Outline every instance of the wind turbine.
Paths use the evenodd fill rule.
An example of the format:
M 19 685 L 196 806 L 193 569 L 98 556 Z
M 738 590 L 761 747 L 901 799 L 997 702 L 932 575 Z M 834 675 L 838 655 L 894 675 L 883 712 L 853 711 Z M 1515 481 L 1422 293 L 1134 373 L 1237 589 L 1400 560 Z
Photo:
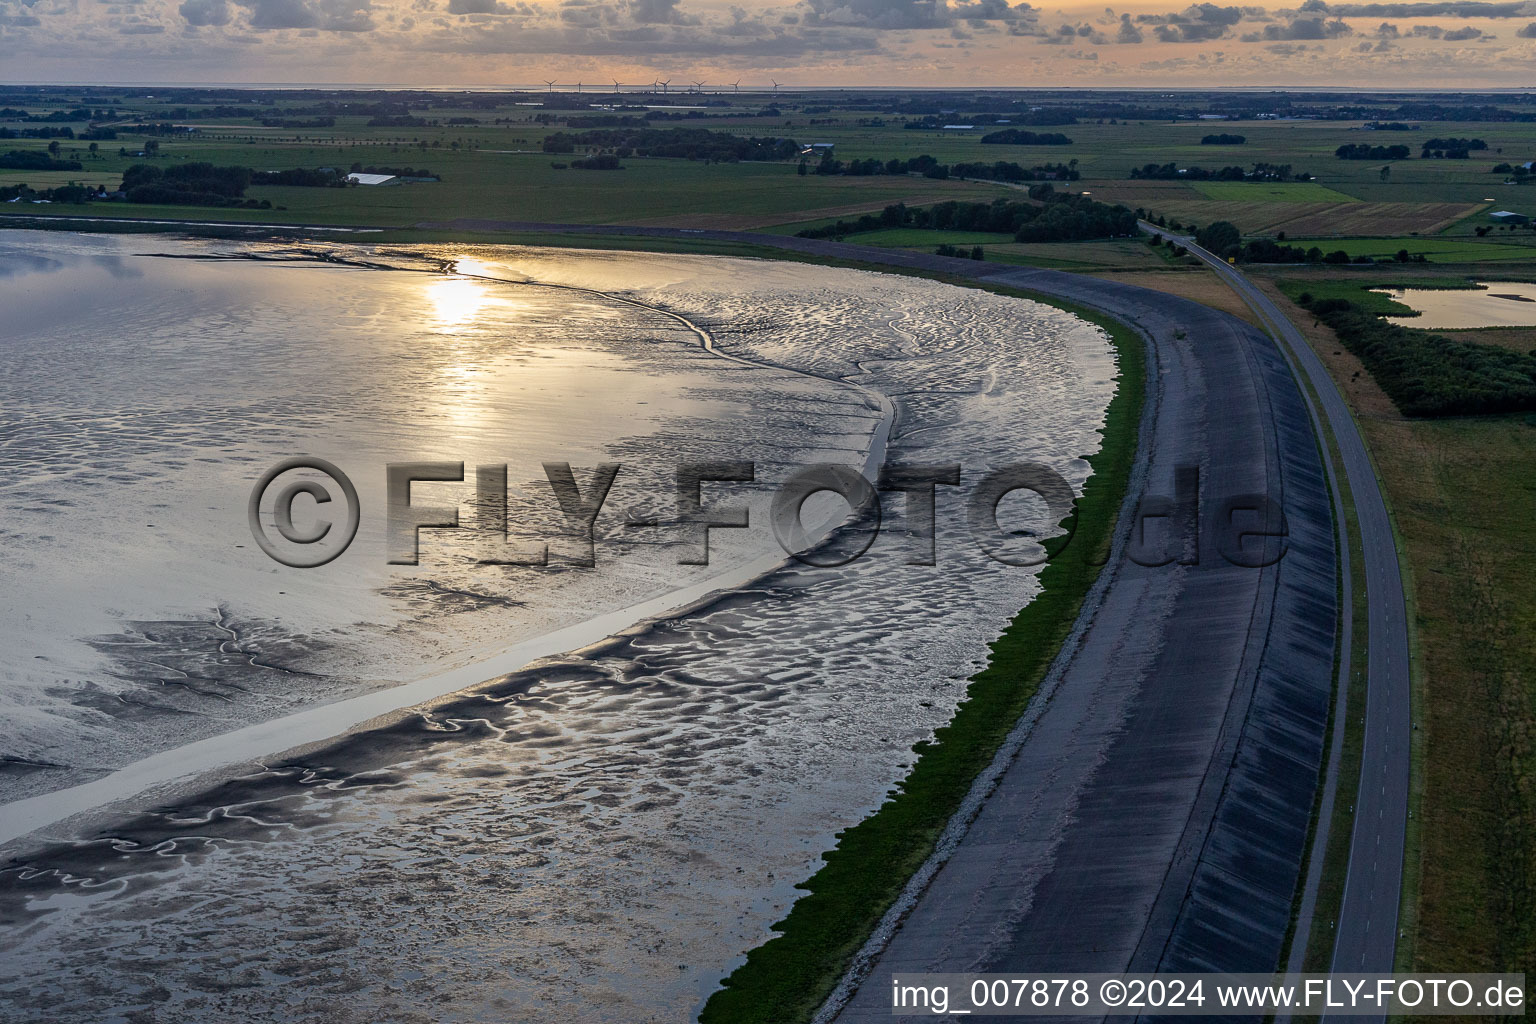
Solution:
M 549 92 L 553 93 L 553 88 L 556 83 L 552 80 L 545 80 L 548 87 Z
M 697 93 L 701 92 L 705 84 L 703 81 L 693 82 L 694 88 L 693 92 Z
M 579 95 L 582 91 L 582 84 L 579 80 L 576 86 Z
M 739 93 L 739 85 L 740 81 L 739 79 L 732 83 L 733 89 L 733 93 Z
M 613 81 L 614 89 L 616 95 L 621 94 L 622 90 L 620 83 L 616 80 Z
M 670 79 L 665 81 L 661 81 L 657 84 L 660 84 L 664 95 L 668 94 L 667 93 L 669 84 L 670 84 Z
M 778 91 L 780 84 L 775 80 L 769 79 L 772 81 L 773 89 L 773 94 L 775 97 L 778 95 Z

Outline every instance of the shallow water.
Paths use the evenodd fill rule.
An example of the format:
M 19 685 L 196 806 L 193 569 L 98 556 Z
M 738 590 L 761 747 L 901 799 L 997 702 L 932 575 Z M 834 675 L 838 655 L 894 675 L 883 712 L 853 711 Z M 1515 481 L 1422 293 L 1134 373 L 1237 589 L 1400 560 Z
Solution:
M 1405 326 L 1426 329 L 1465 329 L 1514 326 L 1536 326 L 1536 284 L 1516 282 L 1475 282 L 1475 289 L 1371 289 L 1379 293 L 1385 294 L 1417 311 L 1421 315 L 1410 317 L 1386 317 L 1389 321 Z
M 15 468 L 0 485 L 0 519 L 20 559 L 5 566 L 5 754 L 64 767 L 11 772 L 14 794 L 65 783 L 220 729 L 483 660 L 518 639 L 671 590 L 775 550 L 764 513 L 772 484 L 806 461 L 862 466 L 889 401 L 891 460 L 963 463 L 969 483 L 989 467 L 1024 458 L 1047 462 L 1080 487 L 1113 384 L 1108 344 L 1099 331 L 1045 306 L 917 280 L 806 266 L 717 258 L 468 247 L 257 246 L 0 233 L 0 302 L 25 311 L 0 341 L 0 448 Z M 940 488 L 937 567 L 908 565 L 898 500 L 870 554 L 839 570 L 789 564 L 752 584 L 579 655 L 547 659 L 405 718 L 158 808 L 126 806 L 110 829 L 19 851 L 0 877 L 0 1003 L 19 1019 L 115 1020 L 149 1008 L 175 1019 L 316 1020 L 682 1020 L 782 914 L 834 834 L 875 807 L 911 761 L 911 745 L 946 720 L 990 641 L 1036 590 L 1032 572 L 987 560 L 967 539 L 956 489 Z M 559 526 L 538 463 L 624 464 L 597 528 L 597 566 L 536 569 L 480 565 L 472 537 L 424 532 L 418 568 L 384 564 L 382 465 L 412 459 L 508 463 L 512 517 L 532 537 Z M 251 481 L 276 459 L 301 452 L 331 458 L 356 480 L 365 515 L 353 547 L 322 570 L 285 570 L 256 552 L 243 518 Z M 677 459 L 754 459 L 757 485 L 708 485 L 719 502 L 742 494 L 755 528 L 713 531 L 711 567 L 679 567 L 674 533 L 625 527 L 624 516 L 666 513 Z M 470 483 L 419 486 L 433 503 L 470 502 Z

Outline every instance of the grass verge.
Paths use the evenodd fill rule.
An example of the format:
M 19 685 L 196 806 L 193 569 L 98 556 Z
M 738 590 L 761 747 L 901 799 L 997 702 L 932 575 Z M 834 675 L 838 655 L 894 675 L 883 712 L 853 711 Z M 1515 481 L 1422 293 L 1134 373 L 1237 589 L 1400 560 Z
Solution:
M 950 723 L 937 731 L 933 741 L 916 744 L 917 762 L 897 791 L 873 815 L 839 834 L 837 847 L 823 856 L 824 866 L 799 887 L 807 891 L 775 929 L 781 934 L 755 949 L 704 1006 L 700 1024 L 782 1024 L 808 1020 L 828 996 L 860 947 L 933 849 L 947 823 L 1029 703 L 1073 623 L 1107 553 L 1136 451 L 1144 387 L 1144 356 L 1141 338 L 1126 326 L 1095 312 L 1052 302 L 1107 330 L 1119 357 L 1120 385 L 1107 410 L 1102 448 L 1091 460 L 1094 470 L 1069 520 L 1071 545 L 1059 544 L 1039 577 L 1044 590 L 1018 614 L 991 648 L 990 664 L 970 681 L 966 694 Z

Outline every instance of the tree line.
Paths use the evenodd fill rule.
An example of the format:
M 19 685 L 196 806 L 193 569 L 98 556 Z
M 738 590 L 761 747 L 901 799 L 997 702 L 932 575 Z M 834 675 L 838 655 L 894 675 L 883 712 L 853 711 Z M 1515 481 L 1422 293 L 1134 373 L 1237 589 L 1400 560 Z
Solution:
M 1297 301 L 1333 329 L 1348 350 L 1356 355 L 1404 415 L 1430 417 L 1536 411 L 1536 354 L 1490 345 L 1472 344 L 1391 323 L 1362 310 L 1343 298 L 1315 300 L 1304 292 Z
M 1293 172 L 1290 164 L 1273 164 L 1257 161 L 1250 170 L 1240 166 L 1229 166 L 1212 170 L 1197 166 L 1181 168 L 1174 161 L 1164 164 L 1148 163 L 1139 168 L 1132 168 L 1129 175 L 1131 179 L 1162 180 L 1260 181 L 1311 181 L 1314 177 L 1308 172 Z
M 578 147 L 611 152 L 621 159 L 633 155 L 643 157 L 668 157 L 721 162 L 787 160 L 799 154 L 799 148 L 793 139 L 744 137 L 700 128 L 635 128 L 597 129 L 572 133 L 553 133 L 543 140 L 543 151 L 547 153 L 574 153 Z
M 1019 242 L 1069 241 L 1129 236 L 1137 232 L 1135 213 L 1122 206 L 1102 203 L 1085 196 L 1057 192 L 1047 183 L 1038 183 L 1028 190 L 1035 203 L 999 199 L 989 203 L 950 201 L 926 207 L 907 207 L 904 203 L 887 206 L 879 215 L 869 214 L 852 221 L 839 220 L 835 224 L 801 231 L 799 237 L 835 239 L 864 232 L 895 228 L 910 228 L 947 231 L 970 231 L 1011 234 Z
M 1072 145 L 1074 141 L 1063 133 L 1037 133 L 1020 129 L 1006 129 L 981 136 L 980 142 L 984 144 L 1033 145 Z
M 1375 146 L 1363 143 L 1342 145 L 1334 151 L 1337 158 L 1349 160 L 1405 160 L 1411 158 L 1411 151 L 1407 145 Z
M 926 154 L 907 159 L 893 158 L 883 161 L 871 158 L 840 161 L 828 151 L 814 167 L 814 174 L 822 175 L 870 176 L 920 174 L 930 179 L 967 178 L 1021 183 L 1025 182 L 1059 180 L 1078 180 L 1080 176 L 1075 158 L 1066 164 L 1050 163 L 1027 168 L 1014 161 L 966 162 L 947 165 Z M 801 160 L 800 174 L 810 173 L 810 162 Z
M 1421 158 L 1468 159 L 1472 151 L 1482 151 L 1488 148 L 1486 141 L 1478 138 L 1465 138 L 1450 137 L 1446 138 L 1432 138 L 1422 143 Z
M 56 159 L 45 152 L 34 150 L 13 150 L 0 155 L 0 168 L 41 171 L 73 171 L 82 169 L 82 165 L 78 160 Z

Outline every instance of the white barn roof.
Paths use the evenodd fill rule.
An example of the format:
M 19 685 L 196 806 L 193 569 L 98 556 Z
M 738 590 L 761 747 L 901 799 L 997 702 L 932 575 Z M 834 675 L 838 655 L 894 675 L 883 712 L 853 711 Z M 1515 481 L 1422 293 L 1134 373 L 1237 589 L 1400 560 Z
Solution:
M 348 180 L 361 185 L 378 185 L 386 183 L 395 179 L 394 175 L 359 173 L 354 172 L 347 175 Z

